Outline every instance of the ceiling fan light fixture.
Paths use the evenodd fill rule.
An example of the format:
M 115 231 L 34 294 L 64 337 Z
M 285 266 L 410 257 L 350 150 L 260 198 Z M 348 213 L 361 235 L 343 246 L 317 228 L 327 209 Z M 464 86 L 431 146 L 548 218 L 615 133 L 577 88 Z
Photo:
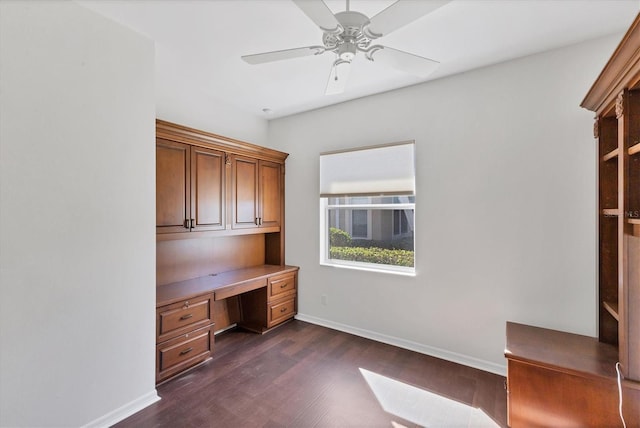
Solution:
M 338 46 L 338 50 L 337 53 L 339 58 L 344 61 L 352 61 L 356 54 L 357 50 L 357 46 L 352 42 L 346 42 Z

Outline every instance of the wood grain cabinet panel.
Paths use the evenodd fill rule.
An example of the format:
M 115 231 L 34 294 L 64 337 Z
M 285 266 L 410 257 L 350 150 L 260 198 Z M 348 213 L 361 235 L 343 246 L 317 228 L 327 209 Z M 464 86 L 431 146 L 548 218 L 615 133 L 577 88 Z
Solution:
M 190 146 L 188 145 L 167 140 L 157 139 L 156 146 L 156 224 L 158 233 L 168 233 L 188 231 L 185 227 L 185 219 L 190 218 L 190 194 L 191 188 L 189 184 L 190 174 Z
M 234 156 L 232 177 L 233 189 L 232 203 L 233 221 L 232 226 L 234 229 L 245 228 L 253 228 L 258 226 L 259 209 L 258 202 L 259 197 L 258 188 L 258 179 L 259 175 L 258 160 L 244 157 Z
M 188 299 L 174 304 L 158 307 L 156 310 L 156 323 L 157 333 L 156 342 L 159 343 L 186 332 L 194 330 L 213 323 L 213 306 L 214 294 L 207 294 L 192 299 Z
M 276 228 L 281 226 L 281 211 L 283 195 L 282 188 L 282 170 L 280 164 L 273 162 L 238 156 L 233 157 L 232 189 L 232 211 L 233 215 L 232 228 L 236 229 L 249 228 Z
M 213 351 L 214 341 L 213 325 L 196 330 L 177 337 L 168 341 L 157 344 L 156 349 L 156 382 L 160 382 L 178 373 L 205 361 L 210 359 Z
M 259 166 L 260 175 L 259 188 L 259 215 L 261 227 L 276 227 L 280 226 L 281 218 L 281 201 L 283 197 L 282 193 L 281 178 L 281 165 L 272 162 L 260 161 Z
M 290 319 L 294 317 L 296 313 L 296 303 L 295 294 L 289 298 L 282 301 L 272 302 L 274 303 L 269 303 L 268 315 L 268 319 L 267 326 L 270 328 L 281 323 L 286 320 Z
M 162 139 L 156 139 L 156 215 L 157 233 L 169 233 L 225 229 L 225 152 L 214 150 Z
M 195 231 L 202 230 L 218 230 L 225 229 L 225 153 L 219 151 L 197 147 L 191 147 L 191 216 L 194 220 L 191 230 Z
M 284 296 L 296 293 L 297 288 L 296 279 L 296 275 L 293 273 L 288 273 L 290 274 L 280 275 L 269 278 L 268 283 L 269 287 L 268 292 L 269 299 L 270 301 L 278 299 Z

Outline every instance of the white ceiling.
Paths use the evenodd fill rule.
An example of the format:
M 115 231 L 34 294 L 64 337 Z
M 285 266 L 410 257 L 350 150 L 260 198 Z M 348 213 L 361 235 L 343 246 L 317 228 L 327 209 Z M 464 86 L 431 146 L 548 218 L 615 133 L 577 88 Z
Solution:
M 203 94 L 213 102 L 270 119 L 284 116 L 406 86 L 606 35 L 624 32 L 638 13 L 639 0 L 456 0 L 377 41 L 381 44 L 436 60 L 442 63 L 430 77 L 421 79 L 367 60 L 360 53 L 354 61 L 345 94 L 325 96 L 324 91 L 334 55 L 330 53 L 258 65 L 249 65 L 240 59 L 241 55 L 321 44 L 322 31 L 290 0 L 202 0 L 191 1 L 165 0 L 78 0 L 80 4 L 150 37 L 156 44 L 156 91 L 165 99 L 172 99 L 171 92 Z M 371 17 L 391 4 L 395 0 L 351 0 L 351 9 Z M 345 9 L 345 0 L 326 0 L 327 5 L 335 13 Z M 272 109 L 271 113 L 264 113 L 262 109 Z

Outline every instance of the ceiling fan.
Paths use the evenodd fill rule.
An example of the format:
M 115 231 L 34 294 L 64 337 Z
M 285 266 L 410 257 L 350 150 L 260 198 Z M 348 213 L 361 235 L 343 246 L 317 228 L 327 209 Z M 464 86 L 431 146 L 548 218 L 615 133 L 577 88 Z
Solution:
M 439 63 L 430 59 L 403 51 L 372 43 L 376 39 L 383 37 L 446 4 L 452 0 L 399 0 L 371 18 L 359 12 L 350 10 L 350 1 L 346 0 L 346 10 L 334 15 L 322 0 L 291 0 L 323 31 L 322 46 L 311 46 L 247 55 L 240 57 L 249 64 L 257 64 L 331 52 L 336 53 L 336 59 L 332 66 L 325 94 L 335 94 L 344 92 L 352 61 L 358 52 L 362 52 L 368 60 L 382 63 L 402 71 L 423 77 L 433 72 Z

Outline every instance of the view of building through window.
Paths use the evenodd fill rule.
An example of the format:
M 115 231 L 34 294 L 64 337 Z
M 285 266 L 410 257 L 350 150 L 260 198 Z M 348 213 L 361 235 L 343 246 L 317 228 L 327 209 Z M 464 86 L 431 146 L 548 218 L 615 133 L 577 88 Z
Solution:
M 414 272 L 414 222 L 415 196 L 390 196 L 360 197 L 336 197 L 324 198 L 326 221 L 326 232 L 323 239 L 327 239 L 325 263 L 389 269 L 399 271 Z

